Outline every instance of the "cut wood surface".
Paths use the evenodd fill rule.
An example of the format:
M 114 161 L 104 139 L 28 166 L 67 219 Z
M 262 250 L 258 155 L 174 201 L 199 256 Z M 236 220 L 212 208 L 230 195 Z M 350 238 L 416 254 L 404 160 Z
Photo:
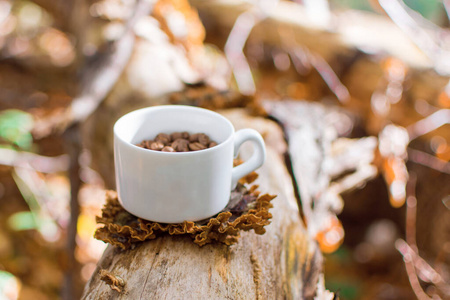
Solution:
M 253 232 L 243 232 L 238 244 L 228 247 L 219 243 L 200 247 L 193 243 L 189 237 L 181 237 L 167 236 L 138 245 L 135 249 L 124 251 L 109 246 L 102 257 L 94 274 L 85 287 L 83 299 L 308 299 L 314 296 L 321 271 L 322 258 L 317 246 L 308 235 L 300 218 L 291 178 L 285 165 L 283 153 L 286 148 L 282 132 L 278 125 L 270 120 L 247 116 L 244 110 L 234 109 L 222 113 L 233 122 L 236 128 L 250 127 L 259 131 L 265 139 L 267 150 L 267 160 L 263 167 L 258 170 L 259 176 L 257 182 L 262 193 L 276 194 L 271 211 L 273 218 L 264 235 L 257 235 Z M 101 270 L 105 270 L 124 284 L 121 292 L 112 289 L 101 277 Z M 241 151 L 241 156 L 245 159 L 249 154 L 250 149 L 245 144 Z

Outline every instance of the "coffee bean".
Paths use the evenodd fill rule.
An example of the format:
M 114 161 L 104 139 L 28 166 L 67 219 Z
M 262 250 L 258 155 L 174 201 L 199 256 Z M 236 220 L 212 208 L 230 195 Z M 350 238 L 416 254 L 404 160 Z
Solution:
M 209 137 L 205 134 L 201 133 L 202 134 L 199 134 L 198 138 L 198 142 L 199 142 L 206 147 L 209 143 L 210 141 Z
M 190 143 L 189 145 L 189 149 L 192 151 L 196 151 L 206 149 L 206 147 L 202 144 L 198 142 L 193 142 L 195 143 Z
M 179 138 L 181 139 L 179 139 L 175 140 L 170 146 L 178 152 L 185 152 L 189 151 L 188 144 L 189 144 L 188 140 Z
M 165 152 L 175 152 L 175 151 L 172 147 L 168 146 L 166 146 L 160 151 Z
M 164 133 L 161 133 L 156 136 L 155 141 L 163 143 L 165 145 L 169 144 L 171 141 L 171 139 L 169 135 Z
M 189 142 L 194 143 L 194 142 L 198 142 L 198 139 L 200 134 L 198 133 L 190 135 L 189 140 Z
M 216 146 L 218 144 L 215 142 L 210 140 L 209 136 L 203 133 L 196 133 L 191 135 L 187 132 L 173 132 L 175 133 L 168 134 L 162 133 L 158 134 L 154 140 L 145 140 L 140 143 L 137 146 L 152 150 L 158 151 L 169 152 L 180 152 L 197 151 Z
M 148 140 L 143 142 L 144 144 L 144 148 L 149 149 L 150 149 L 150 145 L 155 142 L 152 140 Z
M 158 141 L 157 142 L 153 142 L 150 146 L 150 149 L 153 150 L 159 151 L 163 149 L 164 148 L 164 144 Z
M 177 132 L 170 134 L 171 140 L 174 141 L 177 139 L 182 138 L 183 138 L 182 135 L 182 133 L 180 132 Z

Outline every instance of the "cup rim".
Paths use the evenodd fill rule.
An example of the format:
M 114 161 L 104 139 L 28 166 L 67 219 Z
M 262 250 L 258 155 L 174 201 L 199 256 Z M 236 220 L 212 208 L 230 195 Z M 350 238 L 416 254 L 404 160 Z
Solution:
M 216 112 L 203 108 L 185 105 L 157 105 L 143 108 L 131 111 L 120 117 L 114 124 L 113 129 L 114 137 L 118 139 L 121 143 L 138 151 L 144 151 L 147 153 L 154 155 L 175 155 L 180 156 L 184 155 L 189 156 L 196 155 L 200 155 L 207 152 L 217 151 L 224 146 L 233 138 L 235 130 L 233 125 L 228 119 Z M 209 114 L 221 119 L 230 127 L 231 133 L 224 141 L 217 145 L 213 147 L 201 150 L 196 151 L 178 152 L 168 152 L 156 151 L 140 147 L 124 140 L 117 132 L 121 122 L 127 117 L 134 114 L 143 113 L 147 111 L 160 110 L 173 110 L 178 109 L 196 111 L 200 111 L 203 113 Z

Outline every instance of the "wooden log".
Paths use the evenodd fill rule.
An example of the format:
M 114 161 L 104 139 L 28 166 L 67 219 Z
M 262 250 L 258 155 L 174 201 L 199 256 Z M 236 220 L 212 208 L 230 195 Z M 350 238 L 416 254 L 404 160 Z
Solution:
M 300 218 L 291 178 L 284 163 L 283 153 L 286 148 L 282 131 L 274 122 L 260 118 L 246 116 L 243 110 L 236 109 L 222 113 L 235 124 L 236 129 L 244 127 L 252 127 L 260 132 L 265 139 L 267 148 L 267 161 L 259 171 L 258 182 L 261 192 L 275 194 L 272 223 L 266 227 L 267 232 L 260 236 L 250 232 L 243 232 L 238 244 L 229 247 L 219 244 L 211 244 L 200 248 L 187 237 L 166 236 L 142 244 L 131 250 L 123 251 L 109 246 L 102 257 L 94 274 L 85 287 L 83 299 L 256 299 L 310 299 L 314 297 L 321 271 L 322 257 L 315 242 L 311 240 Z M 106 274 L 111 275 L 122 287 L 120 292 L 111 288 L 102 278 L 107 278 Z M 244 158 L 249 155 L 249 149 L 245 146 L 241 151 Z
M 301 205 L 305 220 L 308 225 L 309 234 L 316 237 L 320 244 L 322 251 L 333 252 L 338 249 L 344 238 L 344 232 L 336 229 L 339 225 L 336 216 L 343 210 L 343 201 L 340 194 L 359 187 L 377 175 L 377 168 L 372 164 L 377 141 L 375 137 L 368 137 L 356 139 L 339 138 L 339 135 L 349 131 L 352 126 L 352 122 L 347 114 L 342 110 L 317 103 L 310 103 L 303 101 L 285 100 L 280 102 L 270 101 L 263 102 L 265 107 L 271 116 L 282 123 L 289 145 L 288 151 L 291 164 L 294 181 L 297 186 L 301 200 Z M 321 238 L 322 234 L 331 230 L 336 231 L 338 238 L 331 242 L 325 238 Z M 337 177 L 342 177 L 338 180 L 332 180 Z
M 287 46 L 286 38 L 286 34 L 289 39 L 295 39 L 294 43 L 304 46 L 328 61 L 347 55 L 357 49 L 361 49 L 370 53 L 381 53 L 390 55 L 398 58 L 415 68 L 422 69 L 432 68 L 433 64 L 427 56 L 417 48 L 404 32 L 400 29 L 386 16 L 354 10 L 333 11 L 333 22 L 321 22 L 315 15 L 311 15 L 303 6 L 291 1 L 279 1 L 275 7 L 265 10 L 246 1 L 241 0 L 231 1 L 213 0 L 209 1 L 191 0 L 192 5 L 198 9 L 206 28 L 209 26 L 214 27 L 231 29 L 239 15 L 245 12 L 252 11 L 264 12 L 265 18 L 253 28 L 249 38 L 266 43 L 270 45 Z

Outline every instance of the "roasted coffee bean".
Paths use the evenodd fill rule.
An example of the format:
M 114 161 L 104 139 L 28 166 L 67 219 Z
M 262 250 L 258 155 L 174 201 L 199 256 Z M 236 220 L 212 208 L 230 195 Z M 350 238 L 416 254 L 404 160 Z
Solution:
M 182 139 L 181 138 L 176 140 L 170 146 L 178 152 L 185 152 L 189 151 L 188 144 L 189 146 L 189 144 L 188 140 Z
M 182 138 L 182 133 L 180 132 L 177 132 L 170 134 L 171 140 L 174 141 L 177 139 Z
M 139 144 L 136 146 L 141 147 L 145 149 L 149 149 L 150 144 L 147 142 L 152 142 L 154 141 L 149 141 L 145 140 L 143 141 Z
M 175 151 L 172 147 L 168 146 L 166 146 L 160 151 L 165 152 L 175 152 Z
M 198 133 L 190 135 L 189 140 L 189 142 L 194 143 L 194 142 L 198 142 L 198 139 L 200 134 Z
M 161 133 L 156 136 L 155 141 L 163 143 L 165 145 L 169 144 L 171 141 L 171 139 L 169 135 L 164 133 Z
M 187 132 L 173 132 L 175 133 L 168 134 L 162 133 L 158 134 L 154 140 L 145 140 L 140 143 L 137 146 L 152 150 L 158 151 L 169 152 L 178 152 L 197 151 L 216 146 L 218 144 L 215 142 L 210 140 L 209 136 L 203 133 L 196 133 L 191 135 Z
M 150 145 L 155 142 L 152 140 L 148 140 L 143 142 L 144 144 L 144 148 L 149 149 L 150 149 Z
M 159 151 L 163 149 L 164 148 L 164 144 L 158 141 L 157 142 L 153 142 L 150 146 L 150 149 L 153 150 Z
M 190 143 L 189 145 L 189 149 L 192 151 L 196 151 L 206 149 L 206 148 L 207 147 L 202 144 L 198 142 L 193 142 L 195 143 Z
M 201 133 L 202 134 L 199 134 L 198 138 L 198 142 L 205 146 L 206 147 L 207 147 L 210 141 L 209 137 L 205 134 Z

